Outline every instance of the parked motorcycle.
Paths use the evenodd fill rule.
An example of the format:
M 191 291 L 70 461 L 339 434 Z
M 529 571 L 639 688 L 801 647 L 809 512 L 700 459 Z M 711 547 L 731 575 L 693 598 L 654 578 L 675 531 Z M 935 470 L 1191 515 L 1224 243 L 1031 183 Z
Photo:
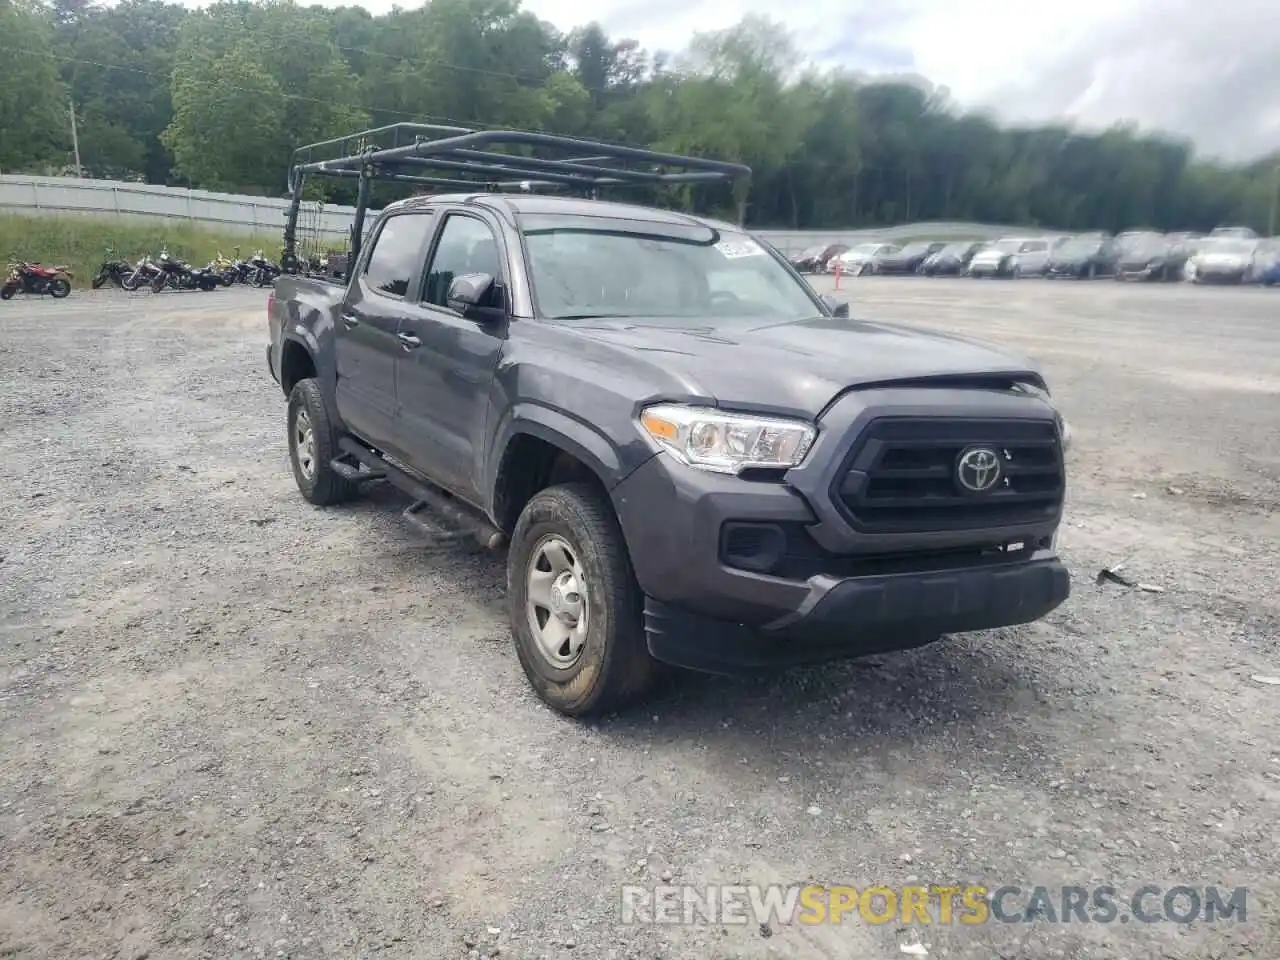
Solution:
M 273 282 L 281 273 L 281 267 L 265 257 L 263 251 L 259 248 L 249 262 L 251 269 L 250 276 L 248 281 L 259 287 L 266 286 Z
M 236 262 L 226 257 L 218 250 L 214 259 L 209 262 L 205 269 L 209 272 L 218 276 L 222 286 L 230 286 L 236 281 L 238 274 L 236 267 Z
M 216 289 L 221 283 L 220 276 L 203 268 L 193 269 L 187 262 L 171 257 L 164 251 L 157 262 L 159 270 L 151 281 L 151 288 L 154 293 L 159 293 L 167 287 L 180 290 L 198 289 L 207 292 Z
M 133 267 L 131 273 L 122 279 L 122 288 L 128 291 L 135 291 L 141 286 L 149 285 L 159 271 L 159 268 L 151 258 L 149 254 L 145 254 Z
M 71 273 L 67 266 L 59 265 L 48 267 L 36 262 L 12 261 L 8 265 L 9 271 L 6 281 L 0 288 L 0 299 L 9 300 L 18 292 L 40 295 L 47 294 L 57 299 L 65 298 L 71 291 Z
M 124 280 L 134 271 L 134 266 L 125 260 L 111 258 L 112 250 L 107 247 L 106 256 L 92 282 L 93 289 L 99 289 L 107 283 L 114 283 L 117 287 L 124 288 Z

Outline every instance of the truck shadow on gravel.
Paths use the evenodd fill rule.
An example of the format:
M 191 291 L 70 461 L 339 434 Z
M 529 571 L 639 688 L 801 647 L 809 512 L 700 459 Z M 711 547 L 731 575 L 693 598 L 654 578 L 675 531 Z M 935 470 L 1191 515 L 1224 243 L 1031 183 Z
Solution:
M 1056 645 L 1060 631 L 1048 623 L 943 638 L 923 648 L 776 671 L 722 677 L 669 668 L 647 700 L 599 720 L 599 731 L 629 749 L 651 746 L 656 727 L 663 736 L 704 738 L 711 750 L 760 759 L 762 744 L 808 745 L 818 757 L 829 747 L 840 753 L 857 753 L 874 742 L 917 750 L 932 743 L 954 750 L 957 739 L 1006 740 L 1010 718 L 1019 717 L 1034 727 L 1038 718 L 1049 724 L 1075 697 L 1074 685 L 1054 678 L 1072 676 L 1067 650 Z M 406 525 L 400 514 L 411 500 L 388 485 L 373 485 L 360 499 L 333 509 L 358 516 L 396 545 L 394 556 L 375 561 L 374 576 L 386 580 L 389 589 L 404 589 L 406 582 L 429 581 L 440 597 L 456 594 L 485 619 L 482 649 L 499 658 L 509 683 L 524 687 L 507 622 L 505 553 L 463 543 L 431 544 Z

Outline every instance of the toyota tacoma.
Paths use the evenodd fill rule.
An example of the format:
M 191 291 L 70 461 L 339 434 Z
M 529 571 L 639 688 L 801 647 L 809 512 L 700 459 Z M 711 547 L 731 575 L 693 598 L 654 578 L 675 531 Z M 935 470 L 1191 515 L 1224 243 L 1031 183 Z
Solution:
M 508 614 L 516 653 L 533 688 L 551 707 L 574 716 L 615 709 L 646 692 L 660 663 L 716 673 L 781 667 L 919 646 L 946 634 L 1026 623 L 1050 613 L 1069 595 L 1069 575 L 1054 549 L 1064 499 L 1067 428 L 1036 368 L 1024 358 L 956 336 L 848 318 L 848 306 L 818 295 L 775 249 L 728 221 L 583 197 L 547 195 L 517 180 L 513 192 L 474 190 L 408 198 L 383 207 L 366 236 L 358 221 L 345 283 L 298 275 L 295 238 L 286 233 L 285 271 L 270 297 L 267 363 L 285 398 L 289 457 L 301 495 L 320 507 L 349 499 L 368 481 L 389 481 L 413 498 L 405 516 L 436 535 L 506 548 Z M 300 174 L 358 169 L 362 186 L 369 176 L 424 180 L 411 163 L 454 159 L 493 180 L 517 161 L 494 159 L 492 132 L 461 132 L 334 160 L 298 162 L 290 184 L 301 197 Z M 620 163 L 586 174 L 587 161 L 546 161 L 545 174 L 522 157 L 521 174 L 561 186 L 556 176 L 618 182 Z M 604 155 L 612 146 L 572 141 L 580 152 Z M 662 156 L 661 178 L 682 158 Z M 697 173 L 711 162 L 683 158 Z

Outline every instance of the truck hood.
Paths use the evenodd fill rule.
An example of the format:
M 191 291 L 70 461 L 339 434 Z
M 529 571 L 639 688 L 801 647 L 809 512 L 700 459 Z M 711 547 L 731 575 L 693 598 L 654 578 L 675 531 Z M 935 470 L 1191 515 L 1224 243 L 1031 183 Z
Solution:
M 746 319 L 699 327 L 692 320 L 676 326 L 665 320 L 618 319 L 566 324 L 563 329 L 603 345 L 625 351 L 630 359 L 645 359 L 681 381 L 688 395 L 713 397 L 723 408 L 746 407 L 811 418 L 817 417 L 839 393 L 854 387 L 930 378 L 984 375 L 1038 376 L 1035 366 L 1026 358 L 997 347 L 935 331 L 864 321 L 816 317 L 803 320 L 774 322 Z

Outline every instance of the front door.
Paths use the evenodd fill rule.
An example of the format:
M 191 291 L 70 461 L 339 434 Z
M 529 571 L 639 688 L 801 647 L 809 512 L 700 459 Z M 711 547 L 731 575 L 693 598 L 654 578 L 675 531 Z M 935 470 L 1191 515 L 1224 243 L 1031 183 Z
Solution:
M 383 447 L 394 441 L 395 389 L 395 361 L 402 351 L 397 335 L 408 292 L 419 288 L 425 254 L 434 218 L 431 212 L 411 211 L 388 216 L 378 224 L 371 241 L 372 247 L 362 269 L 351 279 L 346 297 L 336 322 L 335 347 L 337 370 L 336 398 L 339 415 L 348 429 L 370 444 Z
M 466 317 L 446 305 L 448 289 L 453 278 L 464 274 L 484 273 L 495 278 L 494 306 L 505 303 L 505 267 L 495 231 L 485 220 L 472 212 L 447 212 L 428 263 L 420 302 L 407 311 L 399 329 L 402 338 L 411 338 L 398 355 L 397 392 L 399 444 L 407 450 L 422 451 L 432 462 L 412 465 L 459 496 L 477 505 L 482 504 L 480 460 L 483 450 L 491 384 L 506 337 L 506 320 L 495 322 Z

